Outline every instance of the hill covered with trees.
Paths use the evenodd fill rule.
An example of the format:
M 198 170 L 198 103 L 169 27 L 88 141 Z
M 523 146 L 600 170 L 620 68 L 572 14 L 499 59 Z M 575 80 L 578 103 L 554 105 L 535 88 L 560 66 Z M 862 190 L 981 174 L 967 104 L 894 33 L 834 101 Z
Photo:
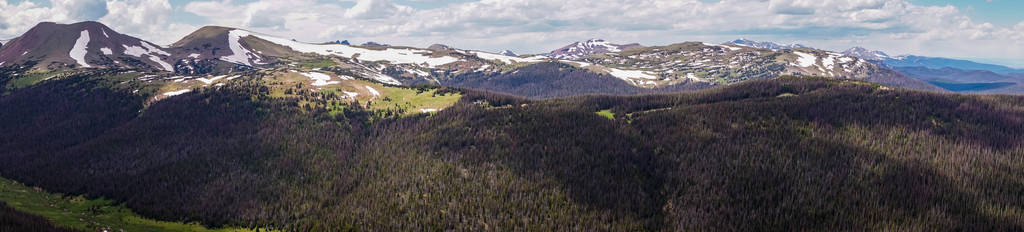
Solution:
M 197 89 L 189 94 L 153 102 L 122 89 L 108 88 L 107 80 L 86 76 L 74 76 L 30 86 L 0 98 L 0 175 L 51 191 L 112 199 L 145 216 L 172 221 L 195 221 L 212 226 L 257 227 L 304 231 L 375 230 L 552 230 L 617 231 L 660 230 L 1024 230 L 1024 147 L 1024 97 L 958 95 L 901 90 L 859 81 L 795 77 L 752 81 L 697 92 L 638 96 L 583 96 L 537 101 L 478 91 L 444 88 L 463 93 L 460 102 L 438 113 L 390 116 L 352 104 L 340 110 L 317 98 L 276 98 L 256 79 L 229 85 Z

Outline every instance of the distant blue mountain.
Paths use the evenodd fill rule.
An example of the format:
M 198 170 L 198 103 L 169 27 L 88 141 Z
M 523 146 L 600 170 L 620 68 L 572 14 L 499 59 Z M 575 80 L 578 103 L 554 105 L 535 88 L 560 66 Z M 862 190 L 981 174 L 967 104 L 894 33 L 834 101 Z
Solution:
M 1019 86 L 1024 85 L 1024 70 L 1012 68 L 1000 65 L 988 64 L 965 60 L 907 55 L 892 57 L 881 51 L 871 50 L 859 47 L 855 47 L 842 52 L 842 54 L 870 61 L 874 63 L 886 66 L 909 77 L 927 82 L 948 90 L 958 92 L 982 92 L 1005 93 L 1023 93 Z
M 940 70 L 945 68 L 949 68 L 968 71 L 973 70 L 988 71 L 996 74 L 1005 75 L 1024 76 L 1024 69 L 1016 69 L 1000 65 L 981 63 L 967 60 L 909 55 L 904 55 L 895 57 L 891 57 L 880 51 L 874 51 L 859 47 L 854 47 L 843 52 L 844 55 L 855 57 L 879 63 L 895 68 L 918 67 Z
M 983 70 L 1004 75 L 1013 74 L 1024 74 L 1024 70 L 1016 69 L 1000 65 L 988 64 L 971 61 L 945 58 L 906 55 L 893 58 L 885 59 L 883 62 L 887 65 L 895 67 L 924 67 L 932 69 L 952 68 L 964 70 Z

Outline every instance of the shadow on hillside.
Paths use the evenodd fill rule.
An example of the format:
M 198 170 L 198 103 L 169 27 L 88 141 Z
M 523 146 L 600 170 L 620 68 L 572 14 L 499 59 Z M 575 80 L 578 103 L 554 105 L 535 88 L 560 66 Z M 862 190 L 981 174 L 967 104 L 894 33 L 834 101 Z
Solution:
M 651 148 L 642 143 L 638 135 L 591 112 L 536 109 L 514 109 L 490 111 L 465 108 L 462 112 L 444 112 L 438 117 L 428 119 L 419 125 L 436 125 L 422 128 L 430 139 L 423 143 L 443 159 L 474 167 L 483 167 L 489 164 L 496 164 L 515 173 L 525 179 L 538 181 L 551 178 L 562 184 L 564 191 L 570 195 L 570 200 L 592 209 L 598 209 L 615 218 L 634 218 L 645 222 L 650 229 L 659 228 L 660 207 L 665 200 L 662 193 L 664 162 L 653 154 Z M 445 118 L 450 114 L 459 119 Z

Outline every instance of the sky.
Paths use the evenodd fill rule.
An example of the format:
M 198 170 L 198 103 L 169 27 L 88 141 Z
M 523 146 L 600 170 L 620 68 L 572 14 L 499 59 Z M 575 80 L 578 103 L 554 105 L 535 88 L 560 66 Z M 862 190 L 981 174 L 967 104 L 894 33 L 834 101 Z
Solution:
M 437 43 L 461 48 L 488 51 L 510 50 L 523 54 L 548 52 L 576 41 L 598 38 L 617 43 L 640 43 L 644 45 L 665 45 L 689 41 L 718 43 L 739 38 L 786 43 L 796 43 L 839 52 L 855 45 L 884 51 L 892 55 L 905 54 L 968 59 L 1024 68 L 1024 13 L 1024 1 L 1020 0 L 447 0 L 79 0 L 0 0 L 0 40 L 16 37 L 42 21 L 70 23 L 81 21 L 99 21 L 118 31 L 160 44 L 170 44 L 204 25 L 228 26 L 309 42 L 348 40 L 355 43 L 370 41 L 399 45 L 424 47 Z

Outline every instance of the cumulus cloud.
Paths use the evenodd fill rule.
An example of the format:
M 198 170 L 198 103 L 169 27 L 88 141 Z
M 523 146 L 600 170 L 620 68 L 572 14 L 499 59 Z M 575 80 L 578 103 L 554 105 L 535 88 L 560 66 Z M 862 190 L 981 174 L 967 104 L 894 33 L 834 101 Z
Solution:
M 51 2 L 53 6 L 52 8 L 57 10 L 66 11 L 69 18 L 77 20 L 94 20 L 100 18 L 108 13 L 107 6 L 107 2 L 104 0 L 52 0 Z
M 102 16 L 108 14 L 105 0 L 51 0 L 48 8 L 29 1 L 22 1 L 15 4 L 8 3 L 7 1 L 0 1 L 0 21 L 0 36 L 7 37 L 13 37 L 26 31 L 40 22 L 50 22 L 67 23 L 90 20 L 95 20 Z
M 102 17 L 99 21 L 108 25 L 116 28 L 123 33 L 145 33 L 164 28 L 172 9 L 167 0 L 113 0 L 107 3 L 110 13 Z
M 349 39 L 353 41 L 375 41 L 424 47 L 432 43 L 445 43 L 465 48 L 489 50 L 513 49 L 524 52 L 542 52 L 576 40 L 603 38 L 618 42 L 639 42 L 652 45 L 698 40 L 714 42 L 743 37 L 784 42 L 795 40 L 818 47 L 837 50 L 856 45 L 885 49 L 892 53 L 914 53 L 940 56 L 1024 56 L 1024 23 L 1012 26 L 1000 26 L 974 20 L 955 6 L 921 6 L 906 0 L 643 0 L 632 1 L 610 0 L 484 0 L 465 2 L 451 2 L 428 0 L 411 0 L 418 2 L 437 2 L 435 7 L 419 9 L 387 0 L 254 0 L 248 1 L 207 0 L 188 3 L 176 9 L 200 16 L 208 24 L 243 28 L 306 41 Z M 187 33 L 182 31 L 203 25 L 185 25 L 168 22 L 168 12 L 174 11 L 165 0 L 108 0 L 103 2 L 108 13 L 100 19 L 116 28 L 145 37 L 178 38 Z M 88 9 L 101 5 L 98 1 L 51 0 L 54 7 L 42 7 L 29 2 L 11 4 L 0 0 L 0 35 L 19 33 L 39 21 L 69 21 L 97 16 L 99 10 L 70 11 L 63 8 Z
M 820 11 L 855 11 L 873 9 L 880 9 L 890 1 L 884 0 L 772 0 L 768 3 L 770 9 L 782 14 L 790 14 L 807 15 L 816 13 Z
M 50 6 L 44 6 L 28 1 L 23 1 L 16 4 L 12 4 L 0 0 L 0 18 L 0 38 L 10 38 L 15 37 L 28 30 L 40 22 L 72 23 L 83 21 L 99 21 L 123 33 L 144 38 L 156 38 L 158 43 L 167 43 L 184 32 L 194 29 L 194 26 L 181 24 L 169 23 L 169 17 L 173 10 L 168 0 L 50 0 Z
M 412 8 L 405 6 L 394 4 L 387 0 L 358 0 L 354 6 L 346 11 L 345 16 L 349 18 L 358 19 L 375 19 L 392 17 L 398 14 L 406 14 L 412 12 Z
M 218 24 L 240 27 L 272 29 L 271 33 L 311 41 L 343 39 L 379 41 L 417 46 L 425 46 L 432 43 L 447 43 L 461 47 L 496 51 L 508 48 L 528 52 L 542 52 L 576 40 L 602 38 L 623 42 L 640 42 L 648 44 L 663 44 L 695 40 L 714 42 L 744 36 L 774 40 L 794 39 L 823 48 L 841 49 L 845 46 L 863 45 L 889 50 L 894 53 L 927 51 L 937 55 L 981 56 L 1022 50 L 1022 46 L 998 48 L 990 44 L 1019 44 L 1020 26 L 1010 28 L 974 21 L 954 6 L 919 6 L 904 0 L 722 0 L 715 2 L 695 0 L 655 0 L 633 1 L 609 0 L 484 0 L 449 4 L 429 9 L 415 9 L 385 0 L 342 0 L 355 3 L 344 9 L 335 4 L 305 0 L 289 1 L 294 7 L 268 8 L 274 12 L 260 13 L 260 4 L 284 4 L 277 0 L 262 0 L 246 3 L 235 3 L 225 0 L 190 3 L 185 10 L 208 18 Z M 225 13 L 223 9 L 232 9 L 237 12 Z
M 339 22 L 344 23 L 346 9 L 336 4 L 321 3 L 314 0 L 263 0 L 252 2 L 236 4 L 228 0 L 222 1 L 202 1 L 189 3 L 184 7 L 185 11 L 205 18 L 217 25 L 242 28 L 274 30 L 270 32 L 296 32 L 304 35 L 320 31 L 335 25 Z
M 173 9 L 168 0 L 107 0 L 107 10 L 110 12 L 98 20 L 121 33 L 139 37 L 152 42 L 160 44 L 169 44 L 184 34 L 194 30 L 196 26 L 170 22 L 170 19 Z
M 586 35 L 627 39 L 629 34 L 649 34 L 642 42 L 681 42 L 711 35 L 721 40 L 734 36 L 750 35 L 767 39 L 799 39 L 823 48 L 842 49 L 847 46 L 867 45 L 896 52 L 921 53 L 950 56 L 1005 56 L 1009 54 L 1024 54 L 1024 47 L 998 45 L 1019 44 L 1014 34 L 1015 29 L 995 26 L 990 23 L 974 21 L 954 6 L 920 6 L 901 0 L 726 0 L 711 3 L 695 0 L 651 1 L 573 0 L 551 1 L 509 0 L 484 0 L 479 2 L 451 5 L 444 8 L 417 11 L 412 14 L 413 18 L 430 20 L 412 20 L 397 18 L 389 22 L 392 33 L 399 35 L 436 35 L 438 31 L 450 33 L 460 38 L 499 38 L 511 33 L 548 32 L 550 38 L 567 37 L 559 35 Z M 359 34 L 359 29 L 374 26 L 364 24 L 359 27 L 347 27 L 346 34 Z M 652 38 L 669 38 L 670 41 L 652 41 Z

